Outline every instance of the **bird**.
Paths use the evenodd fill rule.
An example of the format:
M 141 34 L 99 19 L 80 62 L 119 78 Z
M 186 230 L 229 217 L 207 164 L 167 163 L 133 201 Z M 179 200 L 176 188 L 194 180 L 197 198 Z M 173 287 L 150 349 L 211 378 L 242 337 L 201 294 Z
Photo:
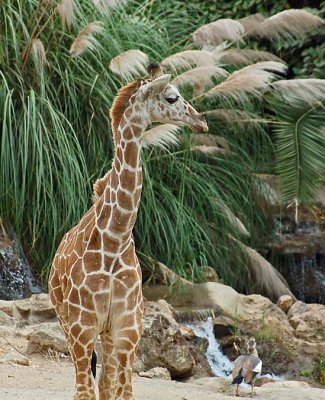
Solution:
M 251 397 L 255 396 L 254 395 L 254 386 L 257 374 L 261 372 L 262 366 L 262 360 L 258 357 L 258 353 L 256 349 L 256 342 L 254 337 L 252 337 L 248 340 L 247 349 L 247 354 L 241 355 L 234 361 L 234 367 L 232 373 L 233 380 L 231 384 L 237 384 L 235 396 L 239 396 L 239 385 L 245 380 L 246 383 L 251 385 L 252 389 L 251 393 Z

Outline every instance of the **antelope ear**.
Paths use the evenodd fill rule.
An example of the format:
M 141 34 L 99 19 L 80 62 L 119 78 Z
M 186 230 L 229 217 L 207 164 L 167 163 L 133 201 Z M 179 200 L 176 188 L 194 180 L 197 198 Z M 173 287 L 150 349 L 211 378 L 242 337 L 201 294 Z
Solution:
M 164 92 L 167 86 L 171 79 L 171 75 L 169 74 L 165 74 L 158 77 L 144 86 L 143 88 L 142 95 L 143 100 L 146 100 L 147 98 L 156 96 Z

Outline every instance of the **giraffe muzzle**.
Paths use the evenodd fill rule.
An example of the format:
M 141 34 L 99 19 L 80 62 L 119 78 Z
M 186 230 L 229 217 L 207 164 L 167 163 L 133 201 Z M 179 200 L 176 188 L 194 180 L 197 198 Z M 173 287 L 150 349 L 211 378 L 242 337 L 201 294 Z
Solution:
M 191 126 L 192 129 L 196 132 L 200 132 L 204 133 L 208 132 L 209 128 L 205 119 L 202 115 L 198 114 L 194 119 L 193 123 Z

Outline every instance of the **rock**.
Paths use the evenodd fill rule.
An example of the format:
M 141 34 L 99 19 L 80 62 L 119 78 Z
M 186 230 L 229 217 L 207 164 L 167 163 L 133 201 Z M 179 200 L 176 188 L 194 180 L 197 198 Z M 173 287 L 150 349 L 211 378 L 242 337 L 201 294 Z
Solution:
M 30 298 L 25 298 L 27 299 L 23 299 L 15 301 L 15 306 L 18 311 L 22 316 L 27 317 L 28 317 L 31 309 Z
M 191 341 L 195 339 L 196 337 L 194 332 L 193 329 L 188 326 L 181 324 L 178 326 L 180 327 L 180 331 L 182 335 L 185 339 L 186 340 Z
M 45 351 L 48 349 L 52 349 L 58 352 L 65 353 L 69 352 L 68 345 L 64 335 L 61 327 L 59 323 L 53 323 L 44 322 L 31 327 L 31 331 L 28 336 L 29 343 L 27 351 L 28 354 Z
M 237 336 L 232 335 L 228 335 L 218 339 L 218 342 L 221 348 L 224 355 L 228 357 L 231 361 L 234 361 L 240 354 L 241 343 L 241 339 Z
M 13 317 L 13 313 L 14 301 L 10 300 L 0 300 L 0 310 L 4 312 L 8 315 L 12 317 Z
M 10 351 L 6 353 L 0 357 L 0 364 L 18 364 L 24 366 L 29 366 L 30 364 L 30 359 L 26 356 L 14 350 L 10 350 Z
M 177 378 L 190 376 L 194 365 L 194 360 L 191 354 L 184 338 L 181 333 L 178 323 L 172 317 L 170 313 L 166 313 L 166 305 L 159 304 L 155 302 L 146 302 L 143 319 L 143 334 L 138 347 L 138 356 L 142 361 L 146 368 L 162 367 L 167 368 L 170 373 L 172 378 Z
M 294 335 L 294 331 L 292 327 L 289 323 L 286 314 L 268 299 L 259 295 L 251 295 L 247 296 L 241 294 L 238 303 L 236 318 L 240 329 L 248 335 L 255 335 L 261 332 L 261 330 L 268 330 L 267 335 L 271 335 L 275 338 L 281 339 L 283 340 Z
M 156 367 L 147 371 L 139 372 L 139 376 L 144 377 L 150 378 L 163 379 L 170 380 L 171 378 L 170 372 L 165 368 L 160 367 Z
M 234 319 L 236 314 L 236 310 L 240 295 L 233 289 L 231 287 L 215 282 L 204 282 L 206 283 L 192 284 L 185 284 L 172 292 L 168 286 L 162 285 L 145 286 L 143 289 L 145 297 L 149 300 L 156 301 L 160 299 L 163 299 L 169 302 L 177 311 L 182 310 L 214 310 L 215 314 L 221 314 L 230 317 Z
M 233 335 L 233 332 L 235 324 L 233 320 L 229 318 L 223 316 L 219 316 L 215 318 L 214 318 L 213 322 L 214 326 L 214 334 L 217 339 L 218 339 L 225 336 Z
M 3 311 L 0 310 L 0 326 L 14 326 L 15 322 L 14 318 L 10 317 L 8 314 Z
M 299 375 L 300 371 L 304 370 L 308 370 L 312 371 L 325 357 L 325 342 L 317 343 L 310 342 L 300 339 L 295 338 L 292 340 L 293 350 L 295 355 L 294 360 L 291 365 L 289 365 L 290 372 L 294 377 Z
M 40 288 L 35 285 L 35 280 L 33 276 L 29 265 L 16 236 L 12 229 L 8 228 L 5 233 L 2 223 L 0 229 L 0 299 L 9 300 L 17 299 L 29 296 L 34 292 L 39 290 Z
M 14 302 L 14 307 L 18 312 L 13 311 L 17 317 L 28 320 L 29 323 L 33 323 L 46 322 L 53 319 L 56 319 L 56 316 L 54 308 L 50 301 L 48 294 L 44 293 L 34 294 L 29 298 L 18 300 Z
M 210 377 L 214 376 L 214 375 L 209 364 L 205 355 L 207 347 L 208 347 L 208 341 L 206 340 L 205 342 L 201 341 L 201 346 L 199 345 L 194 341 L 188 344 L 189 349 L 192 356 L 195 362 L 191 374 L 193 378 L 197 379 L 205 377 Z
M 294 299 L 289 295 L 281 295 L 277 303 L 277 305 L 280 309 L 286 313 L 288 313 L 288 312 L 293 304 L 294 303 Z
M 30 299 L 31 309 L 31 321 L 35 320 L 36 321 L 38 322 L 43 320 L 46 321 L 53 318 L 56 318 L 56 314 L 53 306 L 51 302 L 50 303 L 49 295 L 45 293 L 39 293 L 41 294 L 36 294 L 32 295 Z
M 325 306 L 318 304 L 306 304 L 298 301 L 292 306 L 288 315 L 291 326 L 295 329 L 295 333 L 296 337 L 310 342 L 320 343 L 325 342 Z

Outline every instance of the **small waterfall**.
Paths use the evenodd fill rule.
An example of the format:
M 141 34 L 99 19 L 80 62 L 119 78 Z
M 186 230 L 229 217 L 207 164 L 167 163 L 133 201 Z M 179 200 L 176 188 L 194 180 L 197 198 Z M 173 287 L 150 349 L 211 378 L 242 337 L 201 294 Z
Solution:
M 210 316 L 206 321 L 202 321 L 198 323 L 194 324 L 193 323 L 187 324 L 194 332 L 197 337 L 204 338 L 208 339 L 208 347 L 206 352 L 206 356 L 210 366 L 215 376 L 222 377 L 228 376 L 230 374 L 233 367 L 233 363 L 222 353 L 220 346 L 216 339 L 214 335 L 213 328 L 213 322 Z

